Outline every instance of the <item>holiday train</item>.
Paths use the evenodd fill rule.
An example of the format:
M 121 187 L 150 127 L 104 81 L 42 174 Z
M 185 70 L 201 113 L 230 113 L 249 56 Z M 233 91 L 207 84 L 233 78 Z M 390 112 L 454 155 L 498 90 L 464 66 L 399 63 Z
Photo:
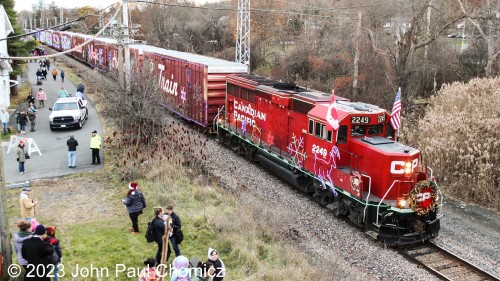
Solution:
M 374 105 L 351 101 L 337 96 L 331 101 L 332 95 L 248 74 L 247 66 L 237 63 L 199 55 L 163 49 L 148 45 L 130 44 L 130 55 L 133 75 L 155 77 L 155 85 L 165 94 L 160 104 L 185 119 L 217 133 L 220 141 L 230 146 L 233 150 L 258 163 L 304 192 L 309 194 L 322 205 L 364 229 L 369 235 L 391 246 L 417 243 L 437 237 L 439 232 L 443 197 L 432 174 L 432 170 L 422 164 L 420 151 L 397 142 L 388 111 Z M 69 55 L 115 78 L 124 67 L 119 67 L 118 41 L 107 38 L 93 38 L 89 44 L 78 48 Z M 93 36 L 72 33 L 46 30 L 38 32 L 37 37 L 41 42 L 61 51 L 78 47 Z M 328 127 L 327 116 L 329 112 L 336 112 L 336 129 Z

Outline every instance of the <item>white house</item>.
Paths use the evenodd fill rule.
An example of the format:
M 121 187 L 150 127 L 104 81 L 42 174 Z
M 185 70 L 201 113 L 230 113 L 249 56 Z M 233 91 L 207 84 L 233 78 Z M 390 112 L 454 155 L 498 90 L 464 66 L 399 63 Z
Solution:
M 10 82 L 9 75 L 12 70 L 9 60 L 5 59 L 0 59 L 0 107 L 4 108 L 8 108 L 10 105 Z M 6 38 L 10 33 L 14 32 L 13 28 L 4 8 L 3 5 L 0 5 L 0 39 Z M 7 44 L 7 40 L 0 40 L 0 57 L 8 57 Z

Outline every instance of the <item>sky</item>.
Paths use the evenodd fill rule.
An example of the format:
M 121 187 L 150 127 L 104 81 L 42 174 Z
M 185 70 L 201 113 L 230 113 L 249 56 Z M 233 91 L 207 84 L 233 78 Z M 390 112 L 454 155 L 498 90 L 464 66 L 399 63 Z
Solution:
M 108 6 L 120 0 L 86 0 L 82 1 L 72 0 L 44 0 L 44 3 L 47 4 L 54 2 L 56 6 L 66 8 L 72 8 L 84 6 L 89 6 L 97 8 L 103 8 Z M 32 11 L 32 4 L 38 4 L 39 0 L 15 0 L 15 10 L 18 12 L 22 10 L 27 10 Z M 197 4 L 203 4 L 207 2 L 219 2 L 216 0 L 193 0 Z

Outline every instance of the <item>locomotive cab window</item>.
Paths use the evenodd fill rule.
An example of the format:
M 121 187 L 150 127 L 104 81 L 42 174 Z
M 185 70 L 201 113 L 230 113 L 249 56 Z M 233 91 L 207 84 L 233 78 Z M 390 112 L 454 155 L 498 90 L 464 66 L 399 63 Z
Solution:
M 367 127 L 368 133 L 368 135 L 381 135 L 383 131 L 383 124 L 376 124 L 378 125 L 369 126 Z
M 338 131 L 337 143 L 339 144 L 343 144 L 347 142 L 347 135 L 348 129 L 347 125 L 341 125 Z
M 386 134 L 386 138 L 393 138 L 394 136 L 394 130 L 391 123 L 389 122 L 387 123 Z
M 366 132 L 366 128 L 365 126 L 355 125 L 351 127 L 351 136 L 364 136 Z
M 326 130 L 326 125 L 312 120 L 309 120 L 309 134 L 314 135 L 317 137 L 328 141 L 331 142 L 333 134 L 331 130 Z

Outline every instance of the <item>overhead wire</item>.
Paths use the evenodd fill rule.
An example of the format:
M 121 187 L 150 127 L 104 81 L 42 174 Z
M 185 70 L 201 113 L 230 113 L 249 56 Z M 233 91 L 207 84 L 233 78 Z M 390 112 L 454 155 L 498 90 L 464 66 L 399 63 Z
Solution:
M 32 57 L 34 56 L 24 57 L 18 57 L 0 56 L 0 59 L 26 60 L 28 60 L 36 58 L 46 58 L 55 57 L 69 53 L 77 50 L 88 44 L 102 33 L 113 21 L 118 14 L 122 5 L 121 1 L 116 3 L 110 6 L 117 5 L 115 13 L 103 27 L 103 28 L 90 38 L 79 45 L 70 49 L 50 55 L 40 56 Z
M 96 14 L 106 10 L 114 5 L 115 5 L 119 2 L 112 4 L 102 9 L 92 13 L 87 14 L 83 16 L 81 16 L 74 20 L 66 22 L 67 23 L 62 23 L 58 25 L 53 26 L 42 29 L 39 29 L 35 31 L 18 35 L 8 37 L 0 39 L 0 41 L 17 38 L 20 37 L 24 37 L 29 35 L 38 33 L 40 31 L 50 30 L 56 28 L 70 24 L 74 22 L 82 20 L 88 17 Z

